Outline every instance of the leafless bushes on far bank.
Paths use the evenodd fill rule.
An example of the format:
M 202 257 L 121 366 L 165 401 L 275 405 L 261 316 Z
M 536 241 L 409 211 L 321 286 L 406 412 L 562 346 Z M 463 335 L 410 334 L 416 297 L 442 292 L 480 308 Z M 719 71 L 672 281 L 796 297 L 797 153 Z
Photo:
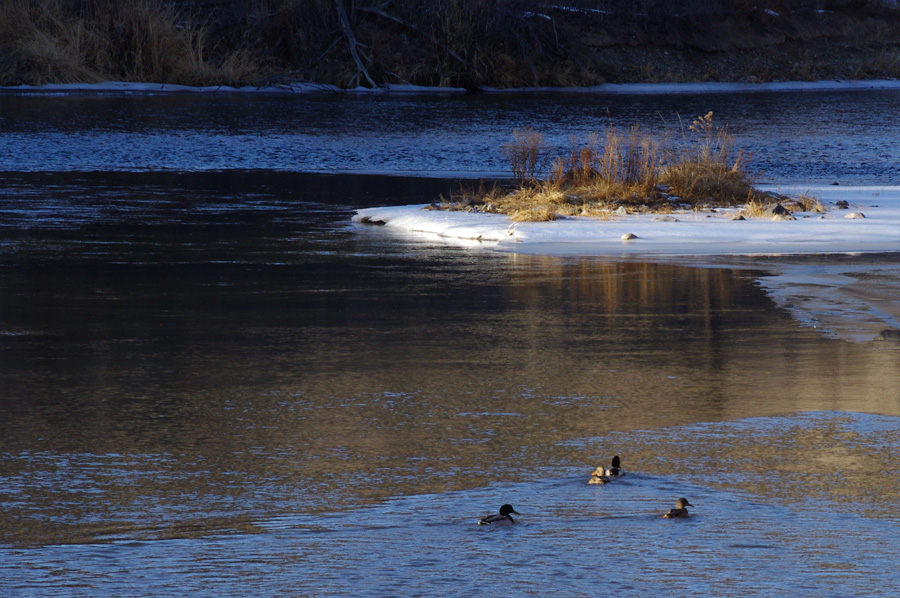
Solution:
M 440 2 L 364 0 L 3 0 L 0 4 L 0 84 L 94 81 L 103 79 L 198 84 L 254 84 L 308 81 L 346 86 L 397 83 L 464 88 L 591 85 L 605 82 L 697 80 L 830 76 L 900 77 L 900 9 L 890 0 L 853 1 L 845 0 L 696 0 L 568 0 L 560 4 L 533 0 L 444 0 Z M 690 57 L 701 52 L 702 62 Z

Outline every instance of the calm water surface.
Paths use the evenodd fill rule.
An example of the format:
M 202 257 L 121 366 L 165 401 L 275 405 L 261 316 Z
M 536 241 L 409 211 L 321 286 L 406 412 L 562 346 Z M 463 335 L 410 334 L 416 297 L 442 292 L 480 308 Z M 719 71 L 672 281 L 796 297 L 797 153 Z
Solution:
M 349 97 L 251 94 L 193 95 L 0 95 L 0 171 L 266 169 L 311 172 L 352 172 L 474 177 L 508 176 L 509 169 L 501 150 L 515 129 L 530 127 L 544 134 L 555 153 L 568 153 L 573 137 L 581 142 L 591 133 L 602 133 L 610 124 L 624 129 L 635 125 L 676 142 L 691 137 L 686 130 L 694 118 L 713 110 L 716 122 L 727 124 L 737 146 L 753 154 L 748 166 L 759 180 L 778 183 L 900 185 L 900 162 L 895 141 L 900 135 L 900 90 L 867 90 L 854 92 L 714 93 L 661 96 L 606 96 L 587 94 L 466 95 Z
M 356 206 L 422 202 L 454 188 L 448 179 L 293 173 L 290 165 L 264 163 L 268 150 L 249 140 L 247 155 L 262 168 L 214 170 L 192 161 L 176 130 L 230 157 L 233 125 L 194 124 L 179 111 L 202 99 L 126 98 L 118 121 L 98 107 L 110 98 L 2 98 L 0 244 L 0 596 L 263 596 L 574 595 L 702 595 L 895 596 L 900 590 L 896 565 L 900 485 L 900 353 L 891 342 L 847 343 L 801 326 L 767 297 L 758 280 L 765 270 L 503 254 L 355 225 L 349 219 Z M 172 173 L 119 168 L 116 151 L 147 155 L 164 122 Z M 606 487 L 585 484 L 591 468 L 619 453 L 629 474 Z M 507 501 L 522 513 L 517 527 L 481 530 L 474 522 Z M 691 499 L 693 518 L 679 522 L 659 518 L 681 495 Z M 449 162 L 451 172 L 494 159 L 476 149 Z M 346 105 L 320 100 L 319 112 L 334 111 L 334 131 L 355 129 L 339 113 Z M 250 100 L 213 100 L 238 115 Z M 743 105 L 747 118 L 765 122 L 773 113 Z M 65 173 L 64 146 L 83 168 Z M 304 119 L 284 110 L 285 129 Z M 373 151 L 345 143 L 348 153 Z M 823 162 L 847 159 L 839 150 Z M 9 120 L 11 100 L 21 118 Z

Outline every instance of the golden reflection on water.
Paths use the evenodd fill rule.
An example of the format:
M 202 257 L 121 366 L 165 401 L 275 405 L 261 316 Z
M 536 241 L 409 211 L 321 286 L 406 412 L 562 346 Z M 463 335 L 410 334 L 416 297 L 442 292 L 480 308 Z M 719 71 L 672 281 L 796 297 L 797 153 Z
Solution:
M 900 514 L 900 480 L 896 475 L 900 462 L 900 431 L 894 418 L 874 417 L 862 414 L 827 412 L 808 412 L 783 417 L 750 419 L 647 431 L 616 436 L 623 451 L 627 451 L 635 468 L 654 475 L 664 475 L 689 480 L 693 483 L 733 492 L 737 491 L 765 503 L 797 503 L 814 510 L 852 513 L 896 519 Z
M 111 528 L 138 535 L 139 521 L 150 520 L 148 533 L 171 537 L 223 528 L 246 529 L 251 520 L 289 512 L 345 509 L 402 494 L 448 492 L 499 482 L 544 478 L 560 467 L 584 466 L 586 472 L 615 452 L 627 453 L 626 466 L 653 473 L 690 473 L 699 455 L 706 468 L 724 465 L 730 472 L 724 485 L 776 499 L 824 494 L 837 500 L 868 497 L 880 504 L 898 492 L 892 479 L 866 473 L 900 470 L 895 453 L 857 446 L 842 429 L 778 429 L 760 437 L 735 436 L 713 442 L 677 426 L 812 411 L 854 411 L 900 417 L 900 352 L 825 339 L 775 310 L 748 273 L 670 265 L 509 255 L 491 257 L 491 271 L 437 281 L 430 290 L 373 288 L 358 311 L 343 312 L 339 305 L 314 322 L 304 318 L 302 302 L 269 317 L 233 318 L 233 341 L 203 341 L 202 321 L 172 322 L 160 343 L 152 330 L 137 329 L 137 339 L 100 339 L 78 359 L 78 372 L 55 373 L 45 362 L 33 362 L 34 376 L 43 376 L 36 407 L 23 400 L 4 434 L 0 472 L 16 490 L 0 531 L 7 541 L 29 544 L 105 536 Z M 639 430 L 673 430 L 661 441 L 642 447 Z M 851 467 L 853 486 L 831 486 L 838 466 Z M 618 446 L 570 440 L 617 437 Z M 777 471 L 776 479 L 758 483 L 765 471 Z

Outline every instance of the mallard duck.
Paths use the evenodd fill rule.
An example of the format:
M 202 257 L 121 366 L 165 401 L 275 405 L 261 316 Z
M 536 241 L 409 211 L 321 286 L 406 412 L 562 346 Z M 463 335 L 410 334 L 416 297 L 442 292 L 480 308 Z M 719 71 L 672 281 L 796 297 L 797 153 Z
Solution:
M 499 514 L 491 515 L 481 519 L 478 523 L 480 525 L 487 525 L 498 526 L 511 525 L 515 523 L 510 514 L 515 514 L 519 515 L 510 504 L 503 504 L 499 510 Z
M 611 467 L 607 469 L 607 475 L 615 477 L 616 476 L 620 476 L 624 474 L 624 469 L 621 468 L 620 457 L 617 455 L 612 458 Z
M 682 497 L 677 500 L 675 508 L 671 509 L 662 516 L 665 518 L 685 518 L 689 516 L 689 514 L 686 508 L 688 506 L 694 507 L 687 499 Z
M 604 484 L 609 482 L 611 477 L 616 477 L 624 474 L 624 471 L 621 467 L 619 455 L 613 457 L 611 463 L 611 467 L 599 466 L 595 469 L 588 483 L 591 484 Z
M 591 476 L 588 482 L 590 484 L 605 484 L 610 482 L 608 471 L 604 466 L 599 466 L 593 471 Z

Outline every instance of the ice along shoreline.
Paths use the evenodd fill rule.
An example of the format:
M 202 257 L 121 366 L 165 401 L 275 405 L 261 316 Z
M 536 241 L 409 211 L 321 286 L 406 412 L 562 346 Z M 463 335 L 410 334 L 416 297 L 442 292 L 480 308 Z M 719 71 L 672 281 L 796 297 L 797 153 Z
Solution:
M 96 83 L 69 83 L 61 84 L 0 86 L 0 93 L 39 94 L 96 94 L 265 93 L 295 95 L 318 94 L 466 94 L 474 91 L 455 87 L 431 87 L 397 84 L 382 85 L 375 88 L 358 87 L 347 89 L 328 84 L 301 82 L 277 85 L 232 87 L 227 85 L 198 87 L 161 83 L 107 81 Z M 634 95 L 801 92 L 873 90 L 900 90 L 900 80 L 835 80 L 813 81 L 648 83 L 603 84 L 585 87 L 535 87 L 503 88 L 481 87 L 474 92 L 490 94 L 555 93 L 565 94 Z

